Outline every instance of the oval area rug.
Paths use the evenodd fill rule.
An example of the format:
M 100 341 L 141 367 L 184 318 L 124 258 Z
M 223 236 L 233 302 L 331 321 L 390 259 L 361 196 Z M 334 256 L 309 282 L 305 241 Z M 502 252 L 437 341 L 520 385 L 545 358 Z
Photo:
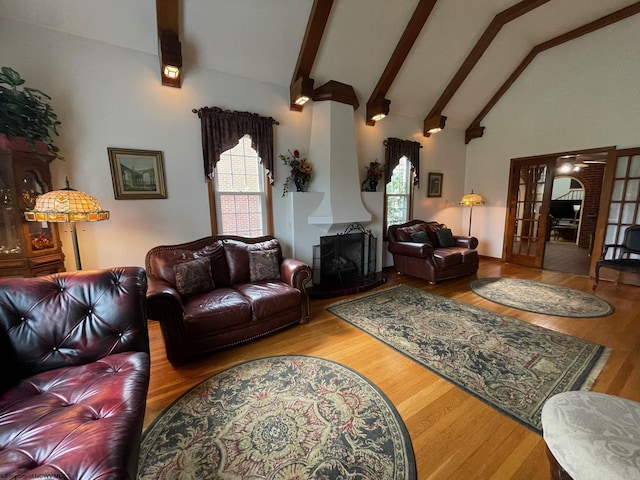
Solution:
M 138 479 L 300 479 L 323 478 L 383 479 L 416 479 L 415 457 L 408 432 L 396 409 L 379 389 L 363 376 L 341 364 L 311 356 L 285 355 L 258 359 L 240 364 L 217 374 L 193 388 L 168 407 L 144 432 L 140 452 Z
M 593 295 L 566 287 L 527 280 L 510 278 L 478 278 L 469 284 L 472 291 L 481 297 L 499 304 L 526 311 L 556 316 L 585 318 L 600 317 L 610 315 L 613 311 L 613 307 L 605 301 Z

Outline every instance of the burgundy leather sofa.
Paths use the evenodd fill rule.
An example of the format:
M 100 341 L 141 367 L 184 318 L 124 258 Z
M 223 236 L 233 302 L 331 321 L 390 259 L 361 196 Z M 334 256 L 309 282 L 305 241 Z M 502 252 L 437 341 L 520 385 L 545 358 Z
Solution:
M 149 281 L 148 302 L 149 319 L 159 320 L 168 360 L 174 365 L 179 365 L 206 353 L 260 337 L 297 323 L 306 323 L 309 319 L 309 297 L 304 285 L 311 280 L 312 272 L 308 265 L 298 260 L 283 257 L 278 240 L 270 236 L 253 238 L 219 235 L 206 237 L 192 242 L 154 247 L 147 253 L 145 263 Z
M 0 358 L 3 370 L 0 382 L 0 478 L 97 479 L 135 479 L 150 371 L 149 343 L 146 322 L 145 298 L 147 283 L 144 270 L 137 266 L 95 271 L 65 272 L 37 278 L 0 278 Z
M 451 235 L 452 246 L 443 246 L 435 231 L 447 226 L 433 221 L 412 220 L 402 224 L 388 226 L 388 250 L 393 255 L 394 267 L 398 272 L 427 280 L 430 285 L 442 280 L 475 273 L 478 269 L 479 261 L 476 249 L 478 244 L 477 238 L 473 237 Z M 427 236 L 421 240 L 415 240 L 417 232 L 424 232 Z

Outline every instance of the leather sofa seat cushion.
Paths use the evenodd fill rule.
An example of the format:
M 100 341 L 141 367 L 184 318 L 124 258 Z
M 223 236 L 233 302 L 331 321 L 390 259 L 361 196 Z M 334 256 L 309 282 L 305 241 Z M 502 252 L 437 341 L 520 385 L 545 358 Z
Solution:
M 433 254 L 435 260 L 437 264 L 440 268 L 445 268 L 461 264 L 463 257 L 461 252 L 457 251 L 452 251 L 453 249 L 449 248 L 447 249 L 435 249 Z
M 91 363 L 49 370 L 24 379 L 13 388 L 0 397 L 0 478 L 24 475 L 33 478 L 89 479 L 104 478 L 129 478 L 127 460 L 130 456 L 121 450 L 135 444 L 139 434 L 134 427 L 145 407 L 149 367 L 149 355 L 143 352 L 124 352 L 111 355 Z
M 476 250 L 468 249 L 464 248 L 466 249 L 460 249 L 462 256 L 462 263 L 477 263 L 478 261 L 478 254 Z
M 269 280 L 236 285 L 233 287 L 250 300 L 253 308 L 252 315 L 253 321 L 269 318 L 287 311 L 300 309 L 300 292 L 296 289 L 280 281 Z
M 185 303 L 183 321 L 186 334 L 193 339 L 204 338 L 217 334 L 222 330 L 229 328 L 234 328 L 245 325 L 251 321 L 251 305 L 248 299 L 234 289 L 228 288 L 220 288 L 206 293 L 192 297 Z

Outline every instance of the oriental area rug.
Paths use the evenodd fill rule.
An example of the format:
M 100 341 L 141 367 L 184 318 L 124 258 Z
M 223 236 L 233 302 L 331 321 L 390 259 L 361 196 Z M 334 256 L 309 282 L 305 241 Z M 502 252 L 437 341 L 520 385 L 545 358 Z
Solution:
M 262 358 L 240 364 L 217 374 L 192 389 L 166 409 L 144 432 L 141 447 L 138 479 L 300 479 L 323 478 L 366 479 L 416 479 L 415 457 L 407 430 L 397 411 L 384 394 L 366 378 L 341 364 L 311 356 L 287 355 Z
M 535 431 L 541 433 L 541 410 L 546 399 L 557 393 L 570 390 L 588 390 L 608 359 L 610 349 L 581 339 L 544 328 L 405 285 L 399 285 L 330 305 L 327 310 L 397 350 L 435 373 Z
M 613 313 L 613 307 L 605 301 L 593 295 L 563 286 L 542 283 L 534 281 L 510 278 L 478 278 L 469 284 L 472 291 L 483 298 L 496 303 L 525 311 L 557 316 L 583 318 L 603 317 Z

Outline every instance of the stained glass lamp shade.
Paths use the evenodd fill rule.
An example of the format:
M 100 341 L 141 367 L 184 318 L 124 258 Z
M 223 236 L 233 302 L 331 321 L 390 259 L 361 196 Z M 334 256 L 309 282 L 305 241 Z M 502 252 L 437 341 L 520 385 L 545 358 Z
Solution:
M 88 194 L 70 188 L 68 180 L 65 188 L 45 193 L 37 197 L 34 209 L 24 214 L 27 221 L 50 222 L 69 222 L 70 224 L 77 270 L 82 270 L 75 225 L 76 222 L 95 222 L 109 219 L 109 211 L 104 211 L 96 198 Z
M 468 236 L 471 236 L 471 228 L 472 212 L 473 206 L 478 206 L 486 204 L 484 200 L 480 195 L 473 193 L 473 189 L 472 192 L 469 194 L 464 195 L 464 196 L 459 203 L 461 205 L 470 206 L 469 229 Z

